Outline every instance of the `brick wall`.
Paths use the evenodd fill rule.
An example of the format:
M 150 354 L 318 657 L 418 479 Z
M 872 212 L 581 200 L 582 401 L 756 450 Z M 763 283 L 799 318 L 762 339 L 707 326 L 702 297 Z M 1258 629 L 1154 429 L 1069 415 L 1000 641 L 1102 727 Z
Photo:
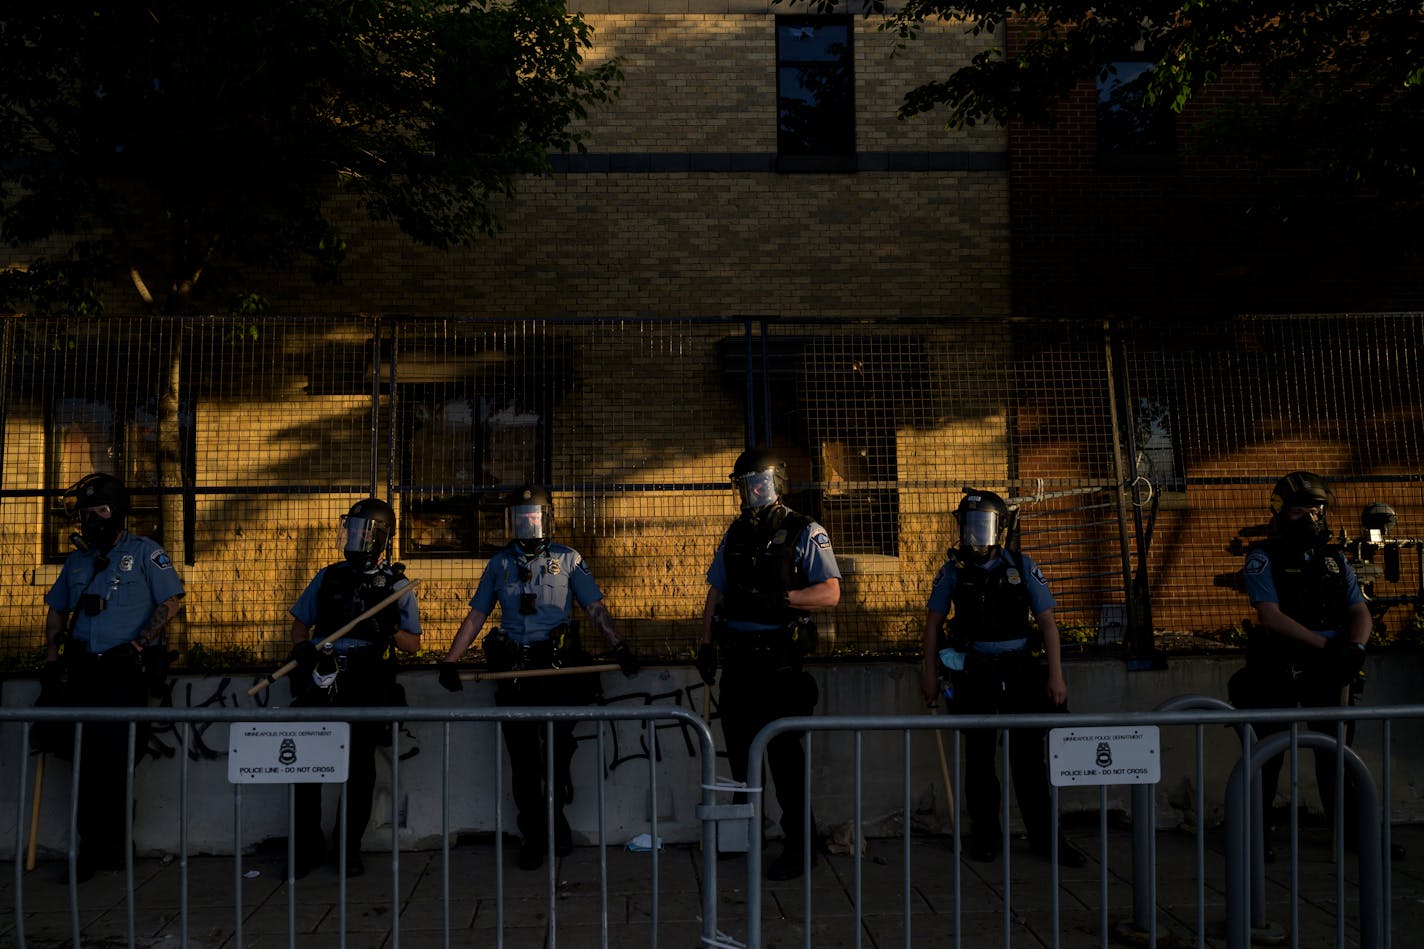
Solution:
M 1175 122 L 1177 146 L 1170 162 L 1157 168 L 1099 164 L 1096 129 L 1096 91 L 1093 82 L 1082 83 L 1055 109 L 1053 126 L 1016 123 L 1009 130 L 1009 147 L 1014 306 L 1019 315 L 1195 317 L 1250 312 L 1312 312 L 1416 309 L 1421 302 L 1416 263 L 1396 257 L 1383 231 L 1372 230 L 1357 215 L 1353 231 L 1341 231 L 1324 205 L 1311 199 L 1320 189 L 1299 173 L 1274 179 L 1298 199 L 1280 208 L 1268 187 L 1272 181 L 1249 156 L 1203 155 L 1195 127 L 1212 108 L 1234 99 L 1260 96 L 1256 69 L 1234 69 L 1191 100 Z M 1022 23 L 1009 27 L 1009 50 L 1021 48 L 1026 36 Z

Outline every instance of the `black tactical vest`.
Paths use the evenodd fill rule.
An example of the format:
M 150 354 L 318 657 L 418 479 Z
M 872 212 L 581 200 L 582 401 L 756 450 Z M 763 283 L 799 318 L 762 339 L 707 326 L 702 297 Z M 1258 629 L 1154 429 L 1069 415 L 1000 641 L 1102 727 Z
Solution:
M 723 549 L 723 557 L 728 579 L 722 610 L 725 619 L 770 625 L 789 624 L 806 615 L 804 611 L 785 608 L 776 615 L 767 615 L 754 595 L 779 594 L 806 587 L 807 583 L 796 559 L 796 544 L 811 522 L 810 518 L 779 504 L 768 515 L 754 522 L 749 517 L 740 517 L 729 527 Z
M 1285 614 L 1310 630 L 1341 630 L 1346 622 L 1347 604 L 1346 562 L 1341 551 L 1326 548 L 1314 551 L 1314 556 L 1307 559 L 1305 550 L 1273 539 L 1262 544 L 1269 558 L 1280 609 Z
M 952 599 L 954 609 L 949 625 L 952 643 L 964 648 L 974 642 L 1006 641 L 1029 637 L 1032 631 L 1030 620 L 1030 601 L 1021 562 L 1006 550 L 1001 550 L 998 564 L 987 570 L 968 565 L 961 559 L 955 559 L 958 572 Z
M 396 583 L 403 578 L 404 568 L 400 565 L 384 565 L 372 573 L 365 573 L 347 563 L 335 563 L 326 570 L 317 593 L 317 634 L 324 636 L 336 631 L 392 593 Z M 389 604 L 373 616 L 366 619 L 345 635 L 343 639 L 363 641 L 383 647 L 391 641 L 400 628 L 399 600 Z

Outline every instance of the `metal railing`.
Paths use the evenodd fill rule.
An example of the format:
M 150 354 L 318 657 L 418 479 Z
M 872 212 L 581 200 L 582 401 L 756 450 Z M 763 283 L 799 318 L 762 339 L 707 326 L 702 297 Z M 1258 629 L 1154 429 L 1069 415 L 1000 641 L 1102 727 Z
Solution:
M 334 721 L 393 723 L 390 872 L 391 876 L 389 947 L 399 947 L 403 887 L 398 813 L 401 723 L 433 722 L 441 725 L 441 946 L 451 946 L 450 826 L 451 726 L 482 722 L 493 728 L 510 721 L 540 722 L 550 730 L 546 768 L 550 788 L 554 779 L 552 728 L 556 722 L 595 722 L 597 747 L 603 761 L 605 723 L 639 721 L 646 728 L 659 721 L 671 721 L 696 734 L 704 803 L 710 804 L 715 786 L 715 753 L 707 723 L 687 710 L 674 708 L 578 708 L 402 708 L 164 709 L 0 708 L 0 723 L 21 723 L 18 760 L 13 769 L 16 791 L 13 892 L 15 946 L 26 949 L 26 852 L 32 829 L 31 762 L 28 724 L 39 722 L 74 723 L 74 767 L 71 773 L 68 818 L 68 906 L 72 945 L 83 946 L 80 899 L 78 890 L 77 805 L 82 768 L 81 739 L 85 723 L 128 724 L 128 756 L 125 786 L 125 896 L 127 945 L 137 946 L 133 823 L 136 720 L 173 726 L 182 737 L 177 807 L 181 841 L 178 854 L 180 945 L 189 945 L 190 917 L 188 826 L 194 817 L 188 796 L 189 729 L 203 723 L 325 722 Z M 233 945 L 244 944 L 244 864 L 243 785 L 234 783 L 232 801 Z M 600 768 L 597 782 L 599 867 L 600 945 L 610 945 L 608 913 L 609 889 L 604 773 Z M 704 848 L 700 871 L 705 882 L 700 908 L 700 934 L 705 945 L 717 941 L 717 861 L 715 847 Z M 548 854 L 545 946 L 557 945 L 562 895 L 555 879 L 553 795 L 549 795 L 546 815 Z M 289 785 L 287 835 L 287 945 L 297 946 L 296 914 L 300 887 L 295 878 L 295 785 Z M 495 832 L 495 946 L 505 946 L 505 889 L 503 875 L 503 834 Z M 649 946 L 658 945 L 660 892 L 660 847 L 653 845 L 647 885 L 652 921 Z M 650 839 L 659 841 L 656 755 L 649 755 Z M 345 873 L 338 873 L 338 945 L 346 946 L 348 898 Z M 496 788 L 502 788 L 503 748 L 496 735 L 493 768 Z M 339 819 L 341 856 L 344 863 L 346 804 L 343 792 Z M 496 829 L 503 826 L 501 792 L 492 799 Z M 715 825 L 703 827 L 708 840 L 715 839 Z
M 1289 945 L 1347 945 L 1346 888 L 1358 888 L 1356 926 L 1363 949 L 1391 947 L 1390 786 L 1391 722 L 1424 719 L 1424 706 L 1261 710 L 1203 709 L 1134 713 L 1054 714 L 1039 715 L 834 716 L 784 718 L 764 728 L 752 742 L 746 790 L 751 810 L 752 842 L 748 856 L 746 944 L 753 949 L 764 945 L 761 829 L 765 823 L 764 756 L 769 742 L 783 734 L 806 735 L 807 831 L 811 821 L 812 736 L 830 732 L 849 732 L 854 743 L 853 842 L 862 834 L 862 737 L 867 733 L 901 733 L 905 815 L 902 848 L 903 937 L 906 948 L 913 943 L 911 835 L 910 737 L 913 733 L 950 731 L 954 734 L 952 864 L 953 932 L 946 944 L 987 946 L 983 929 L 967 934 L 961 920 L 961 829 L 962 771 L 958 754 L 960 732 L 966 729 L 1002 729 L 998 761 L 1004 841 L 1001 886 L 1001 946 L 1010 949 L 1015 929 L 1015 878 L 1008 844 L 1009 754 L 1013 732 L 1023 730 L 1122 726 L 1183 726 L 1195 729 L 1196 785 L 1200 790 L 1206 777 L 1202 757 L 1206 728 L 1225 727 L 1243 732 L 1243 757 L 1227 780 L 1227 820 L 1222 845 L 1227 908 L 1225 927 L 1229 946 L 1249 946 L 1252 936 L 1278 930 L 1266 924 L 1263 889 L 1253 896 L 1248 865 L 1261 829 L 1247 800 L 1262 762 L 1283 752 L 1291 755 L 1291 835 Z M 1300 873 L 1298 828 L 1299 784 L 1295 758 L 1300 747 L 1332 750 L 1341 764 L 1348 767 L 1362 802 L 1358 815 L 1358 879 L 1352 883 L 1345 878 L 1345 847 L 1338 847 L 1333 858 L 1337 897 L 1329 934 L 1313 931 L 1303 938 L 1297 909 Z M 1116 928 L 1109 924 L 1110 907 L 1107 786 L 1099 787 L 1099 940 L 1104 949 L 1120 929 L 1147 945 L 1158 945 L 1157 864 L 1132 852 L 1133 920 Z M 1378 791 L 1361 759 L 1338 737 L 1299 729 L 1298 722 L 1307 713 L 1313 722 L 1330 723 L 1375 722 L 1382 724 L 1379 754 L 1384 763 Z M 1060 914 L 1061 878 L 1059 866 L 1060 789 L 1052 789 L 1052 852 L 1046 883 L 1050 908 L 1047 941 L 1056 949 L 1063 944 Z M 1205 918 L 1206 831 L 1197 794 L 1194 880 L 1196 899 L 1195 946 L 1205 947 L 1211 937 Z M 867 907 L 861 895 L 861 847 L 851 847 L 850 919 L 838 944 L 861 946 L 861 930 Z M 814 911 L 811 873 L 804 875 L 800 921 L 806 947 L 812 948 Z M 1254 723 L 1290 724 L 1290 729 L 1254 744 L 1244 735 Z M 1345 822 L 1344 767 L 1338 769 L 1333 824 L 1339 831 Z M 875 772 L 884 778 L 891 743 L 880 740 Z M 1152 807 L 1135 811 L 1134 820 L 1153 819 Z M 813 859 L 807 834 L 806 865 Z M 824 929 L 816 931 L 819 939 L 831 938 Z

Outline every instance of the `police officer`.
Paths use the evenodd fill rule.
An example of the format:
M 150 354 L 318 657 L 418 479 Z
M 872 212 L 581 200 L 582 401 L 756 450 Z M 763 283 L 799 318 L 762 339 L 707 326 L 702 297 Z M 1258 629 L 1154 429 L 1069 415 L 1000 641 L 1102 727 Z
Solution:
M 421 629 L 416 598 L 412 591 L 360 623 L 343 637 L 319 650 L 315 642 L 338 630 L 410 582 L 401 564 L 387 562 L 387 546 L 397 526 L 394 511 L 387 502 L 372 497 L 356 502 L 341 520 L 340 536 L 344 559 L 320 569 L 291 609 L 292 658 L 300 669 L 291 679 L 295 707 L 348 707 L 400 705 L 396 684 L 395 650 L 414 654 L 419 648 Z M 365 871 L 359 850 L 371 813 L 376 774 L 376 748 L 389 742 L 387 722 L 352 722 L 348 772 L 345 874 L 351 878 Z M 325 860 L 327 849 L 322 827 L 321 784 L 304 783 L 296 785 L 296 860 L 292 874 L 300 879 Z
M 621 638 L 588 563 L 573 548 L 554 542 L 555 520 L 551 495 L 545 487 L 530 485 L 515 491 L 506 502 L 507 545 L 489 560 L 439 673 L 440 684 L 453 693 L 463 689 L 456 663 L 471 646 L 497 603 L 501 611 L 499 628 L 485 636 L 481 646 L 491 671 L 532 670 L 588 664 L 571 619 L 575 601 L 584 609 L 609 646 L 624 676 L 632 677 L 640 667 L 628 643 Z M 517 858 L 520 868 L 531 871 L 543 865 L 548 849 L 545 776 L 547 756 L 552 753 L 554 765 L 554 854 L 565 857 L 572 849 L 571 829 L 562 810 L 572 797 L 571 762 L 574 753 L 573 722 L 556 722 L 553 727 L 553 749 L 546 747 L 546 728 L 542 723 L 507 721 L 502 727 L 509 762 L 521 844 Z M 597 683 L 591 675 L 508 677 L 497 682 L 496 705 L 552 707 L 588 704 L 597 696 Z
M 730 479 L 740 496 L 741 513 L 724 534 L 706 576 L 709 587 L 704 605 L 702 638 L 696 665 L 706 685 L 715 684 L 720 649 L 722 676 L 719 703 L 727 754 L 734 780 L 746 781 L 751 741 L 764 726 L 779 718 L 812 714 L 818 698 L 817 682 L 802 667 L 803 656 L 814 647 L 815 630 L 809 610 L 833 607 L 839 602 L 841 576 L 827 531 L 813 519 L 790 509 L 783 501 L 788 481 L 783 459 L 768 449 L 753 447 L 736 459 Z M 770 773 L 774 781 L 784 837 L 782 853 L 768 867 L 766 876 L 779 881 L 803 875 L 805 811 L 804 748 L 800 734 L 783 733 L 770 742 L 767 752 Z
M 95 472 L 79 481 L 65 494 L 65 505 L 79 518 L 83 547 L 68 556 L 56 581 L 46 596 L 47 677 L 67 676 L 74 705 L 89 707 L 146 707 L 148 694 L 141 664 L 145 650 L 166 653 L 161 631 L 183 607 L 184 587 L 165 550 L 151 539 L 128 532 L 124 525 L 130 510 L 130 495 L 121 480 L 109 474 Z M 77 812 L 79 880 L 87 879 L 98 869 L 122 869 L 125 865 L 125 781 L 127 765 L 128 732 L 126 723 L 87 723 L 83 727 Z
M 1323 477 L 1307 471 L 1293 471 L 1277 480 L 1269 502 L 1272 515 L 1268 537 L 1248 551 L 1242 573 L 1257 620 L 1249 633 L 1245 666 L 1228 681 L 1230 700 L 1238 708 L 1318 708 L 1353 704 L 1350 686 L 1358 683 L 1373 622 L 1355 574 L 1342 551 L 1331 546 L 1327 514 L 1335 499 Z M 1315 772 L 1324 805 L 1334 813 L 1334 752 L 1315 751 Z M 1264 811 L 1269 816 L 1283 762 L 1283 755 L 1262 764 L 1261 777 Z M 1286 729 L 1286 724 L 1255 723 L 1258 738 Z M 1311 723 L 1310 728 L 1335 735 L 1335 723 Z M 1346 812 L 1353 811 L 1353 788 L 1347 788 Z M 1353 834 L 1354 822 L 1347 817 L 1345 829 Z
M 927 606 L 921 688 L 925 701 L 932 707 L 941 695 L 940 675 L 947 673 L 952 686 L 950 711 L 966 715 L 1039 714 L 1066 709 L 1067 689 L 1062 670 L 1058 629 L 1053 612 L 1056 604 L 1043 574 L 1029 555 L 1004 547 L 1009 525 L 1009 507 L 998 493 L 967 489 L 955 513 L 960 539 L 935 577 Z M 1002 844 L 999 779 L 996 764 L 997 731 L 993 729 L 966 729 L 966 803 L 972 826 L 969 855 L 985 863 L 998 857 Z M 1015 729 L 1010 738 L 1010 766 L 1016 796 L 1033 852 L 1050 857 L 1052 850 L 1052 810 L 1047 771 L 1044 729 Z M 1059 863 L 1078 867 L 1085 861 L 1080 851 L 1060 837 Z M 941 641 L 948 616 L 948 642 Z M 1039 662 L 1039 646 L 1047 663 Z

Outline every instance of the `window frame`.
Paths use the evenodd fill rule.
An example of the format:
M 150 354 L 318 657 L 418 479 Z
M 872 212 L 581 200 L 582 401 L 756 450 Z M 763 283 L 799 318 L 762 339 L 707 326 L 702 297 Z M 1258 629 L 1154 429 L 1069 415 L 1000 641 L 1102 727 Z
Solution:
M 399 522 L 401 560 L 480 559 L 491 555 L 507 544 L 503 526 L 504 501 L 509 491 L 523 483 L 549 484 L 552 452 L 551 401 L 536 387 L 529 392 L 496 391 L 473 376 L 457 383 L 398 383 L 397 412 L 402 477 L 396 489 L 400 498 L 401 514 Z M 451 476 L 438 481 L 415 480 L 418 424 L 414 416 L 420 406 L 447 405 L 464 400 L 470 412 L 469 447 L 471 452 L 469 478 Z M 510 405 L 518 414 L 534 414 L 534 459 L 519 481 L 482 476 L 492 459 L 491 440 L 496 428 L 490 420 Z M 466 537 L 462 544 L 425 544 L 416 542 L 415 535 L 440 519 L 456 519 L 455 532 Z
M 1143 66 L 1130 81 L 1114 81 L 1113 88 L 1127 88 L 1155 71 L 1157 64 L 1150 54 L 1137 50 L 1113 57 L 1103 64 L 1095 80 L 1094 95 L 1094 112 L 1095 152 L 1099 169 L 1128 171 L 1147 170 L 1170 170 L 1177 165 L 1177 135 L 1175 115 L 1166 105 L 1158 105 L 1149 113 L 1140 101 L 1125 105 L 1120 99 L 1115 107 L 1106 105 L 1104 99 L 1105 84 L 1110 78 L 1121 75 L 1120 66 L 1139 65 Z M 1134 120 L 1139 133 L 1130 135 L 1119 133 L 1113 137 L 1104 120 L 1104 113 L 1115 109 Z M 1151 136 L 1147 145 L 1143 145 L 1144 131 Z
M 796 14 L 775 16 L 775 54 L 777 170 L 796 172 L 839 172 L 856 170 L 855 17 L 849 14 Z M 838 107 L 832 103 L 816 102 L 813 107 L 818 115 L 838 109 L 833 122 L 822 120 L 817 124 L 834 125 L 833 134 L 820 133 L 813 137 L 802 133 L 799 137 L 785 127 L 783 104 L 791 98 L 783 94 L 783 71 L 790 68 L 830 72 L 842 67 L 846 72 L 846 102 Z M 783 54 L 784 31 L 792 29 L 835 27 L 845 29 L 845 50 L 842 58 L 834 61 L 825 58 L 799 59 Z

